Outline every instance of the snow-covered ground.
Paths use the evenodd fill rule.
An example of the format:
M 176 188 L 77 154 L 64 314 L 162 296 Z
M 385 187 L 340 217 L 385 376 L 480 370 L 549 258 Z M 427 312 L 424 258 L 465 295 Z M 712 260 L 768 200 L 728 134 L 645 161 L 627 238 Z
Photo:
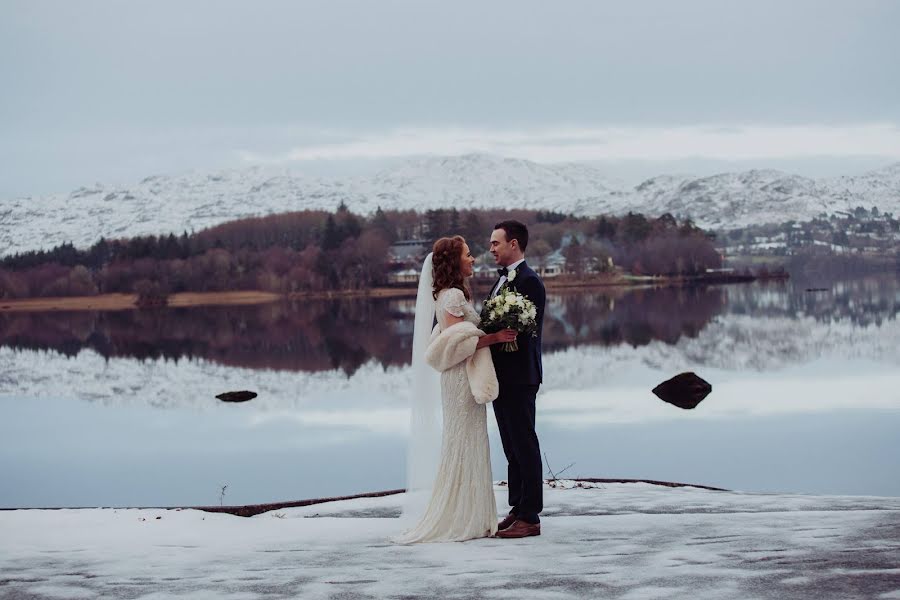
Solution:
M 398 515 L 403 496 L 353 500 L 268 512 L 249 519 L 192 510 L 110 509 L 0 511 L 0 598 L 173 598 L 241 600 L 263 598 L 613 598 L 617 599 L 792 598 L 839 599 L 900 598 L 900 498 L 757 494 L 635 484 L 606 484 L 583 490 L 568 482 L 560 489 L 546 488 L 542 536 L 518 540 L 482 539 L 467 542 L 402 546 L 388 540 L 402 528 Z M 496 486 L 498 507 L 505 507 L 505 488 Z

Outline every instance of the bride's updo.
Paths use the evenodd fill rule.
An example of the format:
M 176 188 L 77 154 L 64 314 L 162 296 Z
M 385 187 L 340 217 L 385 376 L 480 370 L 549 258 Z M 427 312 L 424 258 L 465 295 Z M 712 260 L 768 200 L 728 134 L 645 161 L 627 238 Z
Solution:
M 462 236 L 457 236 L 439 238 L 434 244 L 432 252 L 433 282 L 433 296 L 436 300 L 439 290 L 450 288 L 457 288 L 462 290 L 467 300 L 471 300 L 470 293 L 461 269 L 462 254 L 463 246 L 466 242 Z

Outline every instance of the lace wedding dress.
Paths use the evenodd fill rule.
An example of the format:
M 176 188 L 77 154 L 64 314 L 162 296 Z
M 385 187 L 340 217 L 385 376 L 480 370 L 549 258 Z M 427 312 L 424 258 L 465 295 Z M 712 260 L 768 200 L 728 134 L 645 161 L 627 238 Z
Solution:
M 429 502 L 423 516 L 413 528 L 394 540 L 403 543 L 459 541 L 490 536 L 497 532 L 497 510 L 493 487 L 485 405 L 477 403 L 472 395 L 464 361 L 441 373 L 441 390 L 443 425 L 440 462 Z M 460 289 L 451 288 L 440 291 L 436 301 L 435 310 L 440 328 L 446 328 L 449 315 L 460 317 L 477 325 L 481 320 Z

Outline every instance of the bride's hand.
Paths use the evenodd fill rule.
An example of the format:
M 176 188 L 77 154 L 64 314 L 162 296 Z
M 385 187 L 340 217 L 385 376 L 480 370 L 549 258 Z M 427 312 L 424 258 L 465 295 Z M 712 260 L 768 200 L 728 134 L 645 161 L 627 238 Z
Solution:
M 485 335 L 480 338 L 476 347 L 481 348 L 491 345 L 514 341 L 519 333 L 514 329 L 505 329 L 495 333 Z
M 495 333 L 496 339 L 493 343 L 503 343 L 515 341 L 517 337 L 518 333 L 516 329 L 507 328 Z

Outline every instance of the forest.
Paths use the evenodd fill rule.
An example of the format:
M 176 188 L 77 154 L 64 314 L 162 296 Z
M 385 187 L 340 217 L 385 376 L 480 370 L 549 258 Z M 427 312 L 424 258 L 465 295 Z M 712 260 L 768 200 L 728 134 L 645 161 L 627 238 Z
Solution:
M 579 217 L 552 212 L 516 210 L 430 210 L 426 212 L 377 210 L 372 216 L 352 214 L 343 204 L 334 211 L 301 211 L 235 220 L 197 232 L 116 239 L 100 239 L 89 248 L 77 248 L 66 242 L 51 249 L 12 255 L 0 259 L 0 298 L 87 296 L 109 293 L 135 293 L 145 297 L 164 297 L 170 293 L 251 290 L 287 293 L 339 290 L 361 290 L 387 285 L 390 273 L 415 263 L 399 261 L 392 253 L 392 244 L 400 240 L 423 239 L 426 247 L 442 235 L 463 234 L 476 257 L 483 254 L 495 222 L 515 218 L 529 225 L 530 239 L 526 253 L 532 263 L 539 266 L 553 256 L 563 257 L 565 273 L 577 278 L 614 268 L 624 273 L 643 275 L 695 275 L 722 263 L 711 236 L 688 221 L 680 223 L 668 214 L 653 219 L 634 212 L 623 216 Z

